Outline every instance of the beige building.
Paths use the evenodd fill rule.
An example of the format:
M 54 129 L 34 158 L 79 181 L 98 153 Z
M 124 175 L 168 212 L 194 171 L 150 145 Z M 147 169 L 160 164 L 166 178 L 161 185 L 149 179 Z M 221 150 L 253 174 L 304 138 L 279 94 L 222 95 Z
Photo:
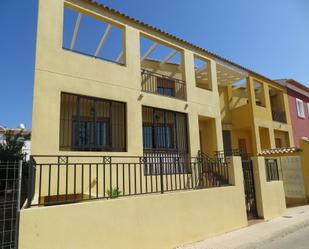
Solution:
M 268 180 L 264 158 L 256 155 L 264 149 L 279 147 L 279 138 L 281 146 L 290 147 L 293 142 L 285 90 L 273 81 L 252 71 L 187 42 L 90 0 L 64 0 L 43 1 L 39 3 L 32 127 L 32 148 L 34 172 L 33 196 L 29 197 L 28 208 L 21 211 L 20 249 L 51 248 L 99 248 L 103 245 L 107 248 L 170 248 L 247 225 L 247 218 L 261 218 L 268 219 L 281 215 L 285 208 L 284 191 L 280 178 Z

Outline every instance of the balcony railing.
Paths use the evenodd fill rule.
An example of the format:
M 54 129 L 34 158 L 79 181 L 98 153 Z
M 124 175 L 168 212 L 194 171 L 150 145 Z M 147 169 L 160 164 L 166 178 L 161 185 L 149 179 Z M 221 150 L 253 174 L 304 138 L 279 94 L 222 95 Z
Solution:
M 29 184 L 30 188 L 27 207 L 35 205 L 53 205 L 84 201 L 89 200 L 106 199 L 147 194 L 160 193 L 208 188 L 225 186 L 229 185 L 229 180 L 228 163 L 219 161 L 215 159 L 211 160 L 203 156 L 193 157 L 172 155 L 165 157 L 154 155 L 138 157 L 118 157 L 102 156 L 104 157 L 78 156 L 33 156 L 31 160 L 32 164 L 29 168 Z M 38 198 L 32 202 L 34 195 Z M 36 191 L 32 188 L 36 185 Z
M 272 110 L 272 115 L 273 121 L 281 122 L 282 123 L 286 123 L 286 113 L 283 111 Z
M 185 100 L 186 98 L 186 86 L 185 81 L 166 76 L 166 75 L 161 74 L 149 71 L 145 69 L 141 69 L 142 87 L 142 91 L 156 94 L 161 95 L 172 97 L 179 99 Z

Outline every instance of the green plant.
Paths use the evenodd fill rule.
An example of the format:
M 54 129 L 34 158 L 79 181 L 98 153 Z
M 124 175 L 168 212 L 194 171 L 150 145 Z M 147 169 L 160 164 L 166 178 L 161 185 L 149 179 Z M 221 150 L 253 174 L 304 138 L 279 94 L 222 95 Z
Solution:
M 118 189 L 120 188 L 113 188 L 110 190 L 109 188 L 106 192 L 108 196 L 108 198 L 117 198 L 122 192 Z
M 8 131 L 4 133 L 5 137 L 5 141 L 0 142 L 0 161 L 15 161 L 22 160 L 24 156 L 22 152 L 22 147 L 24 146 L 24 142 L 25 138 L 22 134 L 22 131 L 14 134 L 12 131 Z

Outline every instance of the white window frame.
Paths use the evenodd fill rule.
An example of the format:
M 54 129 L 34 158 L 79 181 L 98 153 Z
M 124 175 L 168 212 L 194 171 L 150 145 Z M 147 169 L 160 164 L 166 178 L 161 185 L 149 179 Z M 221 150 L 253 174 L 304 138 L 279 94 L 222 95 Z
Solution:
M 296 98 L 296 103 L 297 113 L 298 117 L 303 118 L 305 118 L 304 105 L 303 101 L 300 99 Z
M 309 116 L 309 103 L 307 103 L 307 108 L 308 118 Z

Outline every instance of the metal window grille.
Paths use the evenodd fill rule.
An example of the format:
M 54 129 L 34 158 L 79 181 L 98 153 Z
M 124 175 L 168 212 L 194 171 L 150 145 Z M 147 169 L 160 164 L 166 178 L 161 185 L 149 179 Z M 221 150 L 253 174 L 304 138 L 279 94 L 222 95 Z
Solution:
M 149 152 L 156 152 L 154 151 L 163 152 L 161 151 L 170 152 L 177 152 L 186 153 L 188 149 L 187 117 L 186 114 L 149 107 L 143 107 L 142 111 L 143 121 L 143 141 L 144 151 Z
M 126 151 L 126 135 L 125 131 L 126 119 L 125 103 L 71 94 L 65 93 L 61 93 L 60 130 L 60 150 L 79 151 Z
M 278 181 L 279 179 L 279 173 L 277 159 L 273 159 L 267 158 L 265 160 L 266 173 L 266 177 L 267 181 Z

